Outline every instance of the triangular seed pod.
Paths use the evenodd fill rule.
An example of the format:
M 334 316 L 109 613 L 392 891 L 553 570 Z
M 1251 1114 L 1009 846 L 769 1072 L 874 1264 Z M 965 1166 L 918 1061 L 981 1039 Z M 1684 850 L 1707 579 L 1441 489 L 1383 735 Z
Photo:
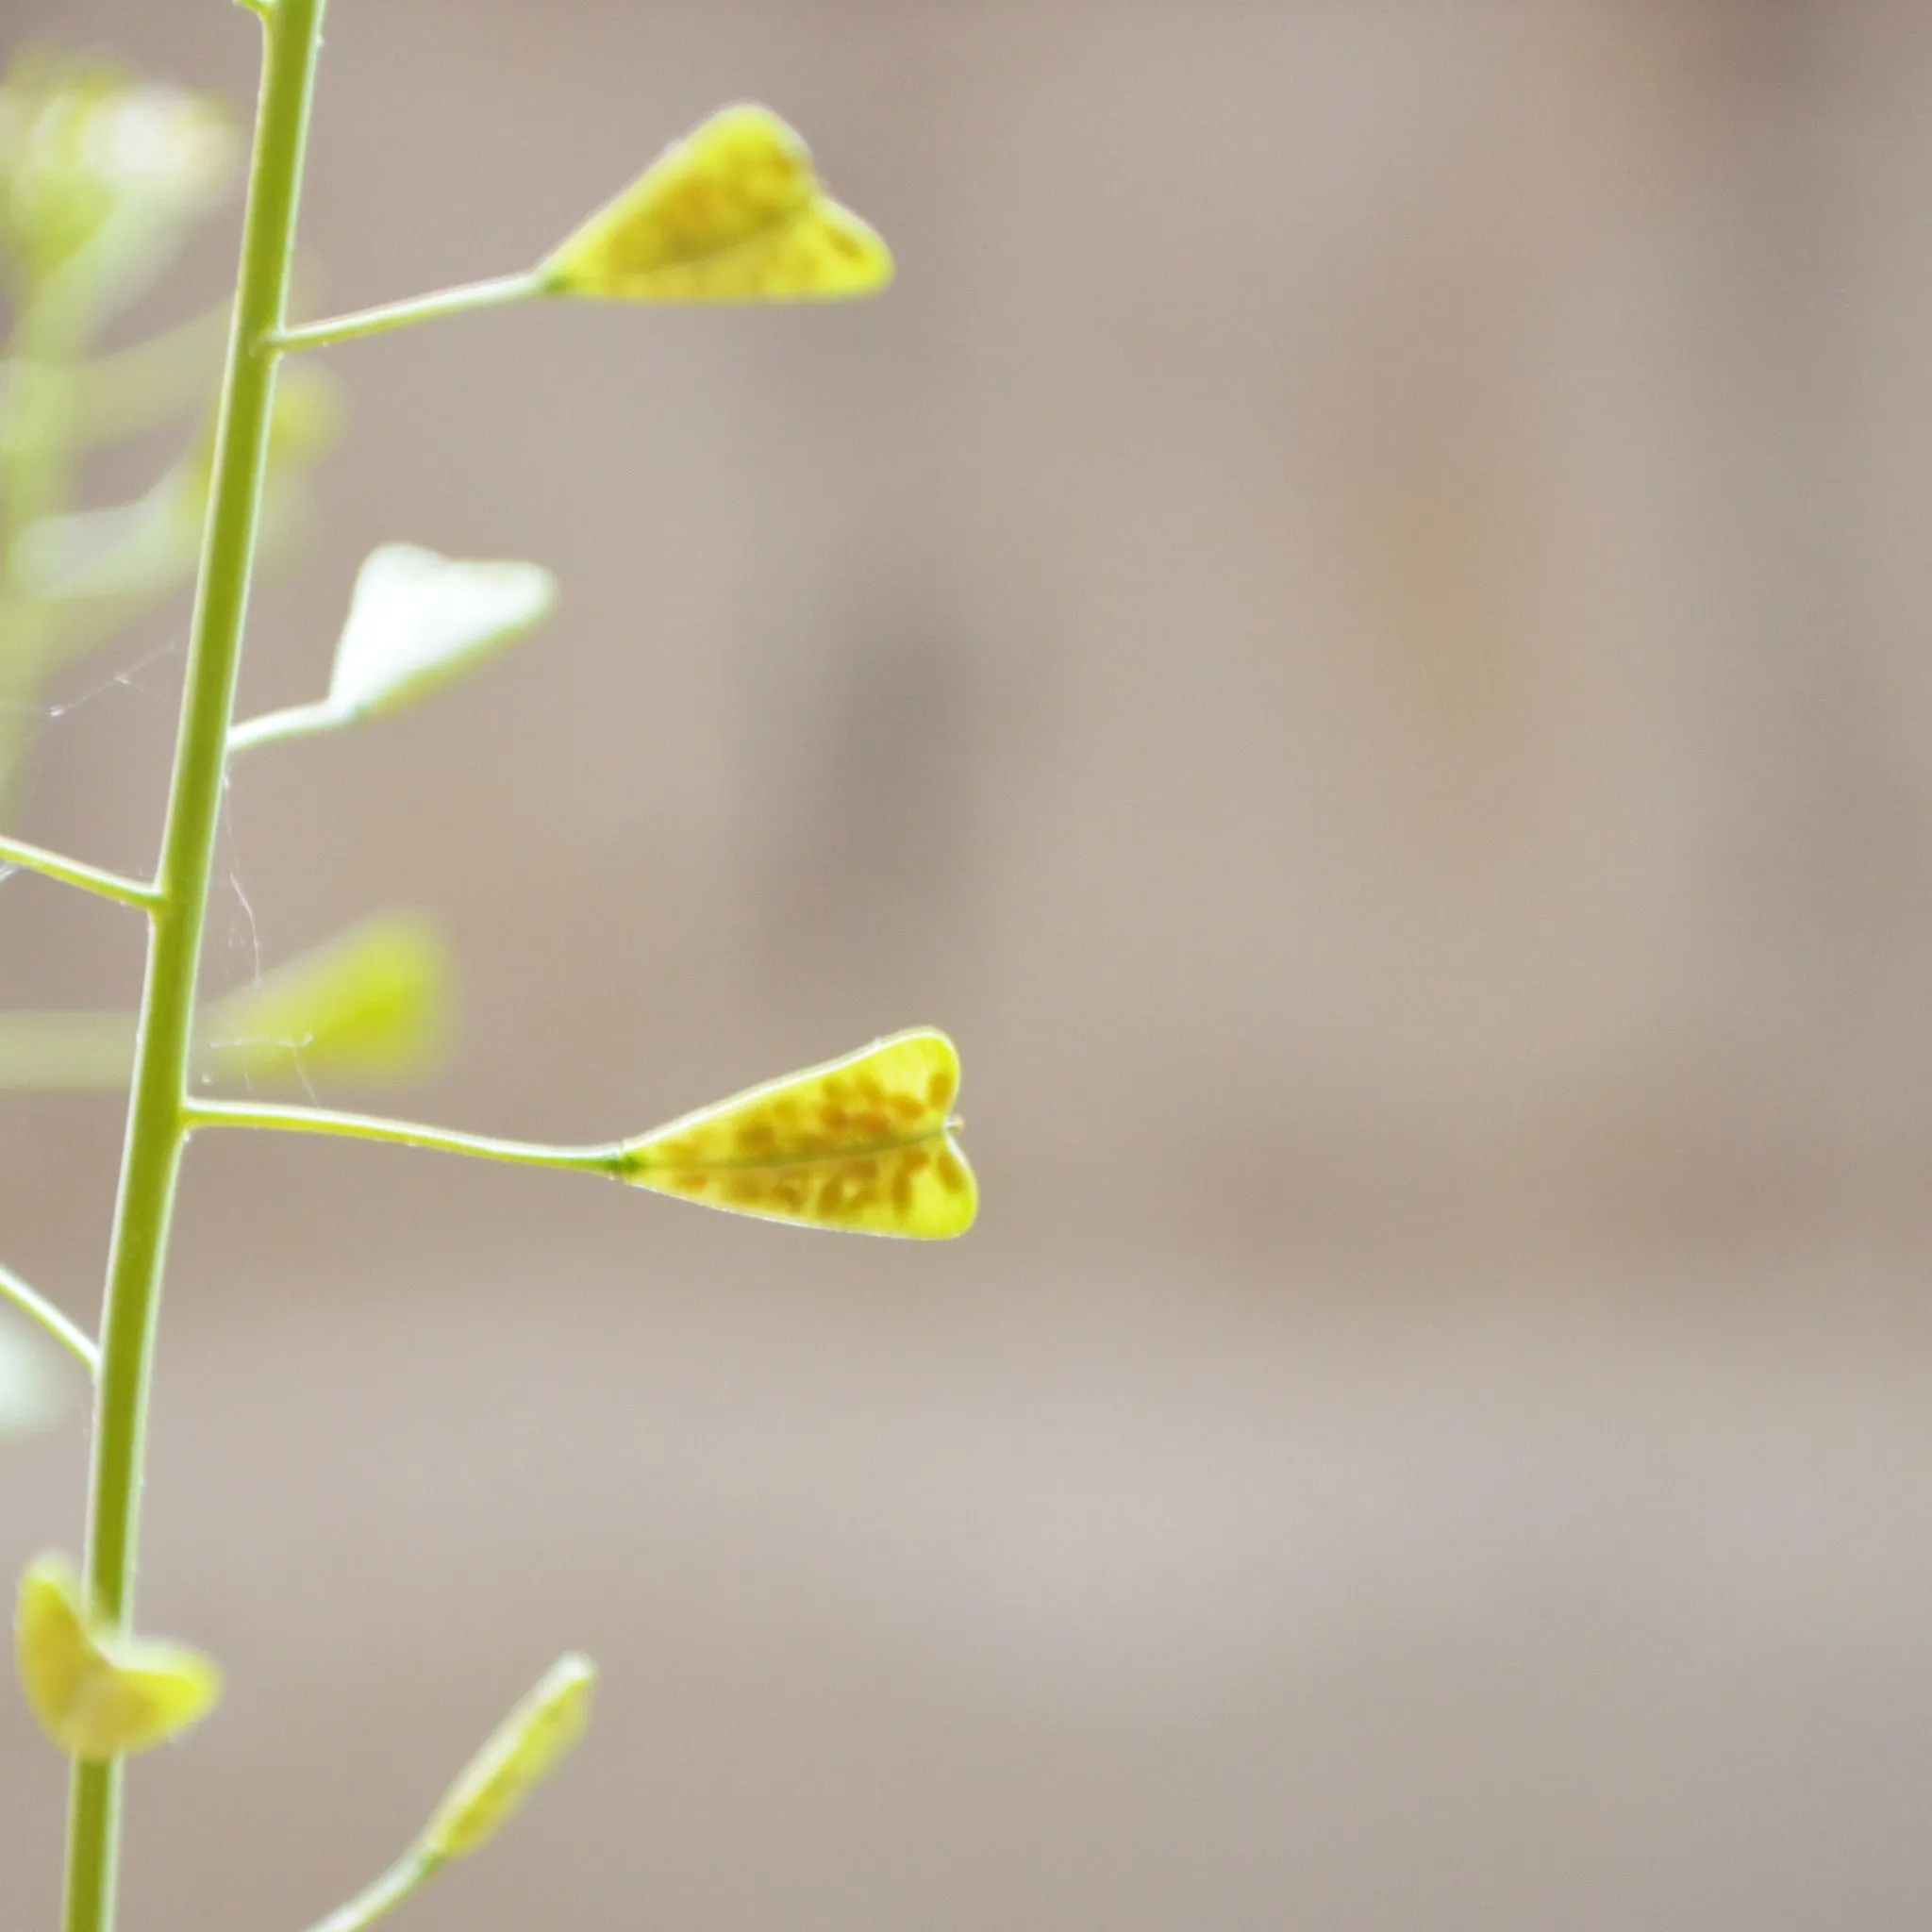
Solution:
M 738 104 L 720 110 L 660 156 L 642 175 L 572 234 L 538 269 L 539 279 L 548 291 L 606 299 L 672 302 L 792 301 L 862 296 L 886 287 L 893 276 L 892 256 L 870 225 L 824 192 L 804 141 L 782 118 L 759 104 Z
M 16 1664 L 26 1701 L 42 1729 L 58 1748 L 79 1758 L 102 1760 L 141 1752 L 174 1737 L 206 1713 L 221 1692 L 220 1671 L 208 1657 L 185 1647 L 119 1635 L 107 1628 L 86 1605 L 84 1589 L 68 1564 L 58 1556 L 42 1556 L 29 1565 L 21 1581 L 16 1614 Z
M 550 572 L 530 562 L 453 560 L 417 545 L 390 542 L 370 553 L 358 573 L 348 618 L 338 647 L 327 703 L 345 719 L 382 715 L 416 700 L 458 676 L 538 624 L 554 607 L 558 587 Z
M 944 1240 L 966 1232 L 976 1213 L 977 1184 L 952 1134 L 960 1067 L 952 1041 L 935 1029 L 916 1029 L 887 1038 L 845 1058 L 781 1078 L 684 1117 L 623 1147 L 622 1177 L 634 1184 L 729 1210 L 802 1224 L 891 1236 Z
M 463 560 L 447 558 L 421 546 L 392 541 L 369 553 L 358 572 L 336 655 L 328 695 L 320 701 L 263 715 L 234 726 L 228 742 L 231 755 L 275 741 L 333 731 L 411 705 L 475 668 L 543 620 L 555 606 L 558 586 L 550 571 L 522 560 Z

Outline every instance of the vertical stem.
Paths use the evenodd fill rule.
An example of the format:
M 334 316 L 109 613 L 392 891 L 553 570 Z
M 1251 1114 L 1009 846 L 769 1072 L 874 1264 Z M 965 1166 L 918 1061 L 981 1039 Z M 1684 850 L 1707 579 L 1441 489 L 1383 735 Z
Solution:
M 275 359 L 262 340 L 283 325 L 298 192 L 324 0 L 277 0 L 265 18 L 265 50 L 236 301 L 218 425 L 213 474 L 163 842 L 121 1179 L 109 1253 L 90 1486 L 87 1581 L 102 1613 L 125 1628 L 131 1613 L 148 1385 L 167 1239 L 182 1149 L 194 1001 L 233 697 L 259 513 Z M 70 1794 L 65 1932 L 109 1932 L 113 1923 L 123 1765 L 75 1761 Z

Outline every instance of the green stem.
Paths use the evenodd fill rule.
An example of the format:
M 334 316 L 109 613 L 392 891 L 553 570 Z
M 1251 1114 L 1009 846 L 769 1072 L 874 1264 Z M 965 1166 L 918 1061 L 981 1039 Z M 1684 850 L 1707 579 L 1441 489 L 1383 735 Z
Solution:
M 131 1614 L 148 1391 L 169 1225 L 187 1128 L 184 1117 L 194 1005 L 230 720 L 265 474 L 275 358 L 261 344 L 284 321 L 295 216 L 325 0 L 278 0 L 264 24 L 264 57 L 236 299 L 216 438 L 213 473 L 158 885 L 130 1108 L 108 1259 L 90 1485 L 86 1580 L 104 1618 L 125 1630 Z M 75 1762 L 71 1775 L 64 1932 L 110 1932 L 114 1917 L 123 1788 L 122 1762 Z
M 361 1892 L 316 1924 L 310 1932 L 360 1932 L 405 1900 L 440 1869 L 443 1859 L 420 1848 L 414 1848 Z
M 159 906 L 160 894 L 154 885 L 125 877 L 17 840 L 0 836 L 0 867 L 16 866 L 135 907 L 151 909 Z
M 245 752 L 265 744 L 325 734 L 341 728 L 344 721 L 342 713 L 323 700 L 256 716 L 233 727 L 227 743 L 231 760 Z
M 91 1375 L 98 1371 L 99 1352 L 93 1341 L 63 1313 L 6 1265 L 0 1263 L 0 1294 L 8 1298 L 86 1364 Z
M 189 1100 L 183 1117 L 189 1129 L 224 1126 L 353 1138 L 433 1150 L 521 1165 L 603 1174 L 618 1174 L 623 1160 L 622 1147 L 615 1143 L 577 1147 L 524 1142 L 418 1124 L 308 1108 L 226 1101 Z
M 264 339 L 265 346 L 276 353 L 321 347 L 448 316 L 523 302 L 550 292 L 541 273 L 530 271 L 472 283 L 292 328 L 279 328 Z

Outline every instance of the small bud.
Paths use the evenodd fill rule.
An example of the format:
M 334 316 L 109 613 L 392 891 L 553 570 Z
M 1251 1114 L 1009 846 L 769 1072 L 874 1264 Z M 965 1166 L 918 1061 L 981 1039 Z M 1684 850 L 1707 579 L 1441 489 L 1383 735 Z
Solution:
M 595 1667 L 586 1657 L 573 1653 L 561 1657 L 512 1709 L 443 1797 L 419 1841 L 424 1853 L 439 1860 L 463 1856 L 484 1845 L 577 1740 L 588 1724 Z
M 976 1182 L 953 1135 L 952 1110 L 959 1087 L 959 1062 L 952 1041 L 936 1029 L 917 1029 L 881 1040 L 851 1056 L 775 1080 L 685 1117 L 624 1145 L 622 1177 L 630 1183 L 724 1209 L 797 1224 L 883 1235 L 942 1240 L 965 1233 L 977 1212 Z
M 50 1741 L 74 1757 L 97 1761 L 140 1752 L 174 1737 L 205 1714 L 220 1695 L 220 1671 L 208 1657 L 181 1646 L 121 1636 L 108 1629 L 86 1604 L 84 1589 L 65 1560 L 51 1554 L 33 1560 L 22 1577 L 15 1620 L 18 1674 L 30 1709 Z
M 575 230 L 539 268 L 539 277 L 552 292 L 608 299 L 679 302 L 787 301 L 860 296 L 883 289 L 892 279 L 892 258 L 884 242 L 865 222 L 824 193 L 803 139 L 771 109 L 753 103 L 724 108 L 667 150 L 628 187 Z
M 323 945 L 294 958 L 215 1003 L 201 1021 L 198 1069 L 225 1079 L 249 1081 L 325 1075 L 382 1083 L 416 1077 L 440 1060 L 449 1035 L 450 976 L 447 951 L 435 926 L 416 914 L 392 913 L 369 919 Z

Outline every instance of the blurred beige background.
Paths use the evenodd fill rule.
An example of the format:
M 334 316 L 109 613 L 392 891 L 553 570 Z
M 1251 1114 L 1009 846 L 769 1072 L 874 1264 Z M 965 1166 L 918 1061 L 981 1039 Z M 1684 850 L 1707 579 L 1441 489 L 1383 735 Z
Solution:
M 126 1919 L 148 1932 L 301 1927 L 386 1863 L 497 1711 L 566 1645 L 603 1660 L 601 1717 L 578 1761 L 498 1846 L 405 1909 L 419 1932 L 572 1925 L 724 1932 L 1907 1928 L 1932 1913 L 1932 14 L 1903 0 L 1181 3 L 334 0 L 302 235 L 322 306 L 339 309 L 522 264 L 717 102 L 763 96 L 808 130 L 833 184 L 897 243 L 901 285 L 875 307 L 771 314 L 503 313 L 332 351 L 352 411 L 307 553 L 258 599 L 244 708 L 318 692 L 356 559 L 385 538 L 548 561 L 566 591 L 556 626 L 446 701 L 361 735 L 266 755 L 236 779 L 209 973 L 224 985 L 391 904 L 430 909 L 460 948 L 464 1042 L 449 1076 L 384 1104 L 485 1130 L 580 1141 L 628 1130 L 908 1023 L 955 1032 L 985 1212 L 969 1241 L 932 1253 L 741 1224 L 585 1183 L 350 1145 L 235 1141 L 197 1148 L 181 1209 L 158 1387 L 144 1620 L 220 1651 L 231 1698 L 195 1740 L 135 1769 Z M 23 831 L 131 869 L 154 848 L 178 648 L 49 723 Z M 106 1101 L 0 1097 L 3 1253 L 79 1313 L 94 1308 L 121 1119 Z M 7 0 L 0 40 L 98 43 L 241 103 L 253 92 L 253 24 L 219 0 Z M 92 1006 L 133 997 L 135 923 L 19 878 L 0 886 L 0 1000 Z M 0 1714 L 0 1926 L 52 1923 L 62 1772 L 14 1707 Z M 0 1569 L 80 1534 L 79 1418 L 0 1465 Z M 231 224 L 149 311 L 187 314 L 228 272 Z M 115 661 L 179 641 L 179 613 Z

